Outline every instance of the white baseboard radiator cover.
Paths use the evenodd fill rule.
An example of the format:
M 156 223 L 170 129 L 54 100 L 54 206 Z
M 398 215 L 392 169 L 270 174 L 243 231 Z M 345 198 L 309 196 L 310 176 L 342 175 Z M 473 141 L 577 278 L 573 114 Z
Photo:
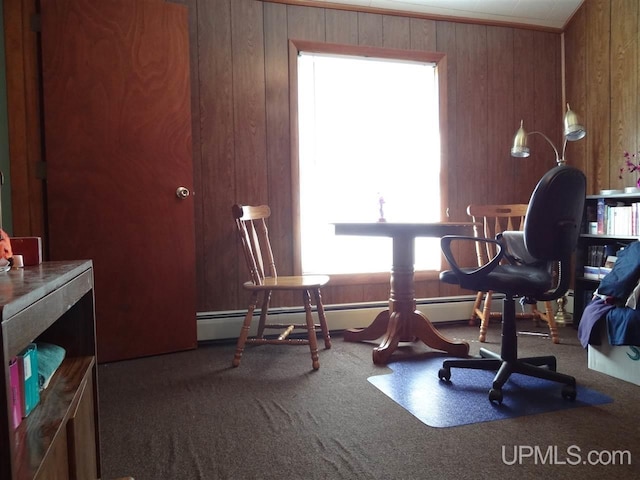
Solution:
M 388 308 L 388 302 L 373 302 L 349 304 L 325 305 L 325 311 L 330 331 L 337 331 L 352 328 L 366 327 L 373 321 L 377 314 Z M 198 341 L 233 339 L 237 338 L 247 310 L 234 310 L 236 311 L 202 312 L 197 313 L 197 329 Z M 416 300 L 416 308 L 434 323 L 467 321 L 470 317 L 475 296 L 454 296 Z M 273 308 L 270 314 L 272 321 L 289 324 L 294 323 L 304 323 L 304 310 L 300 308 Z M 501 297 L 495 295 L 492 302 L 492 311 L 501 311 Z M 256 310 L 250 335 L 254 335 L 260 311 Z

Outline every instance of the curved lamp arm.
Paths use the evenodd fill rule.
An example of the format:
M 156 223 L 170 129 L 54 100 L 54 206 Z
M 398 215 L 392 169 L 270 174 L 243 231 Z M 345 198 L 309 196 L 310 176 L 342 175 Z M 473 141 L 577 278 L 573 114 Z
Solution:
M 579 140 L 585 136 L 586 132 L 585 128 L 580 124 L 576 115 L 570 108 L 569 104 L 567 104 L 567 111 L 564 116 L 563 141 L 562 152 L 561 156 L 558 150 L 548 136 L 539 131 L 535 131 L 527 133 L 523 127 L 523 120 L 521 120 L 521 124 L 514 137 L 511 152 L 512 157 L 528 157 L 530 153 L 530 149 L 527 145 L 527 136 L 534 134 L 538 134 L 542 136 L 553 149 L 556 156 L 556 162 L 558 166 L 565 164 L 565 153 L 567 141 L 574 141 Z
M 541 132 L 538 131 L 528 132 L 528 135 L 537 134 L 541 136 L 547 141 L 554 151 L 556 156 L 556 161 L 557 165 L 563 165 L 566 163 L 564 158 L 565 154 L 565 151 L 567 143 L 567 139 L 565 136 L 562 151 L 562 156 L 560 156 L 557 149 L 548 136 Z

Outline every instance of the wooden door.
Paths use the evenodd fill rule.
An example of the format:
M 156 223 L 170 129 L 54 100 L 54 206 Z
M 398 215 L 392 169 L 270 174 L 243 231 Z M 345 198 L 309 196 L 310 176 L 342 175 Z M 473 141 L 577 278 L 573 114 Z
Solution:
M 103 362 L 189 349 L 196 347 L 195 239 L 193 195 L 180 199 L 176 193 L 178 187 L 192 188 L 192 177 L 188 26 L 186 7 L 157 0 L 41 0 L 43 93 L 49 255 L 51 260 L 86 259 L 94 260 L 97 349 L 99 361 Z

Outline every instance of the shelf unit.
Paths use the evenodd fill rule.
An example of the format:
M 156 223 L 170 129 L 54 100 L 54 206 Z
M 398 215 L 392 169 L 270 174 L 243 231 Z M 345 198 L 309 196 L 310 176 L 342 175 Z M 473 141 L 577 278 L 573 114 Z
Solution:
M 93 278 L 93 266 L 91 261 L 65 261 L 61 262 L 46 262 L 40 265 L 11 270 L 0 275 L 0 304 L 2 324 L 0 336 L 4 368 L 0 369 L 0 379 L 4 385 L 5 394 L 0 396 L 0 478 L 13 480 L 52 479 L 100 479 L 100 456 Z M 48 386 L 41 394 L 39 403 L 14 431 L 10 423 L 9 398 L 9 361 L 30 343 L 39 341 L 60 345 L 66 349 L 65 359 L 53 376 Z
M 611 195 L 588 195 L 586 199 L 581 233 L 576 251 L 574 293 L 574 306 L 573 310 L 574 326 L 578 325 L 584 309 L 586 305 L 590 300 L 593 293 L 598 287 L 600 280 L 585 278 L 584 273 L 584 266 L 588 264 L 588 251 L 590 246 L 599 245 L 609 245 L 613 244 L 622 247 L 634 241 L 638 240 L 638 236 L 594 234 L 589 233 L 589 223 L 597 221 L 597 204 L 599 199 L 604 199 L 608 202 L 613 202 L 628 205 L 640 201 L 640 193 L 622 193 Z

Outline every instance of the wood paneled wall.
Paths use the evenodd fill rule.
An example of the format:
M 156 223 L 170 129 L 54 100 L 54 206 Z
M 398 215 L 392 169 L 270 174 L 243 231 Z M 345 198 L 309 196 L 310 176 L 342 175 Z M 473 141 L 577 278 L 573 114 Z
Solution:
M 585 141 L 573 143 L 571 157 L 583 158 L 582 166 L 588 178 L 588 193 L 594 194 L 603 189 L 616 189 L 635 185 L 636 176 L 625 173 L 619 178 L 624 150 L 635 154 L 640 148 L 640 100 L 638 94 L 639 87 L 640 49 L 640 4 L 635 0 L 586 0 L 567 27 L 565 34 L 566 66 L 566 91 L 568 96 L 579 98 L 583 106 L 580 111 L 588 132 Z
M 515 28 L 491 26 L 390 15 L 247 0 L 197 0 L 197 35 L 192 41 L 198 50 L 196 71 L 200 95 L 198 101 L 200 142 L 202 222 L 199 229 L 199 259 L 200 311 L 245 308 L 246 294 L 240 289 L 246 273 L 237 249 L 229 207 L 234 203 L 269 203 L 274 213 L 269 228 L 277 246 L 275 253 L 282 273 L 293 272 L 288 61 L 287 41 L 292 39 L 444 52 L 447 56 L 447 132 L 443 132 L 448 152 L 446 170 L 451 220 L 467 220 L 465 209 L 469 203 L 503 203 L 526 202 L 539 177 L 555 164 L 552 148 L 533 136 L 529 159 L 513 159 L 509 154 L 511 141 L 521 117 L 530 131 L 541 130 L 558 143 L 561 135 L 561 34 Z M 357 285 L 327 287 L 324 295 L 326 303 L 387 300 L 388 285 L 379 281 Z M 435 278 L 418 282 L 415 293 L 420 297 L 456 294 L 460 291 L 443 285 Z
M 198 266 L 199 312 L 246 308 L 247 296 L 240 285 L 248 277 L 238 247 L 230 211 L 232 203 L 270 203 L 273 213 L 270 229 L 281 274 L 293 272 L 292 189 L 290 150 L 288 39 L 293 39 L 444 52 L 447 58 L 447 130 L 442 132 L 447 162 L 444 167 L 450 217 L 454 221 L 468 220 L 464 210 L 469 203 L 505 203 L 526 202 L 539 177 L 555 164 L 552 149 L 538 136 L 531 137 L 532 157 L 517 160 L 508 155 L 512 139 L 521 118 L 529 131 L 541 130 L 558 145 L 561 139 L 562 95 L 561 34 L 542 30 L 430 19 L 366 11 L 318 7 L 256 0 L 174 0 L 189 6 L 190 24 L 194 160 Z M 385 301 L 389 294 L 385 276 L 356 285 L 329 286 L 323 295 L 326 303 Z M 461 293 L 458 289 L 440 284 L 436 275 L 416 283 L 417 297 L 445 296 Z M 16 7 L 12 18 L 22 23 L 21 35 L 31 38 L 28 27 L 28 13 L 23 7 L 34 0 L 5 0 L 5 22 L 12 22 L 7 13 L 8 4 Z M 35 196 L 14 203 L 14 219 L 18 219 L 33 207 L 43 208 L 42 199 Z M 585 95 L 569 100 L 576 111 L 585 114 Z M 25 223 L 15 235 L 43 234 Z M 23 146 L 41 140 L 32 136 Z M 473 251 L 466 252 L 472 262 Z M 628 9 L 636 2 L 627 1 Z M 19 59 L 13 63 L 20 70 Z

